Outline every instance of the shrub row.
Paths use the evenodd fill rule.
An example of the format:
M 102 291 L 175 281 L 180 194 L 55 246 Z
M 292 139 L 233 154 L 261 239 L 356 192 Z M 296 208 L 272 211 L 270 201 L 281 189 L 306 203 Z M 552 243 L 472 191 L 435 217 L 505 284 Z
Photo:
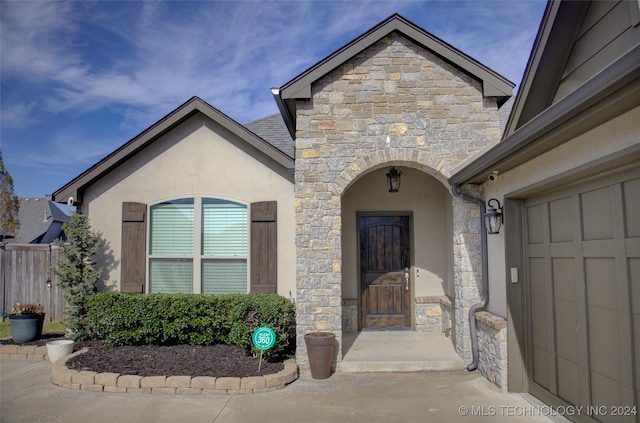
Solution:
M 110 346 L 151 344 L 162 345 L 176 345 L 180 344 L 203 345 L 224 344 L 237 346 L 249 352 L 253 349 L 251 338 L 253 331 L 260 326 L 268 326 L 275 331 L 277 338 L 275 346 L 264 354 L 272 357 L 287 353 L 295 344 L 295 306 L 290 300 L 275 294 L 238 294 L 216 295 L 188 294 L 138 294 L 114 292 L 101 292 L 90 297 L 85 304 L 87 312 L 85 321 L 87 330 L 91 338 L 104 340 L 105 344 Z

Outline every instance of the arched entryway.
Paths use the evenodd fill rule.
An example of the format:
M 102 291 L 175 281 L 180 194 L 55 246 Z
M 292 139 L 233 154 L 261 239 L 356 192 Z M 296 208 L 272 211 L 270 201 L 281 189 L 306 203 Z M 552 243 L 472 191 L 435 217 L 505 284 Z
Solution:
M 391 329 L 399 328 L 422 331 L 436 330 L 425 320 L 424 310 L 416 310 L 416 297 L 430 297 L 453 296 L 453 251 L 451 194 L 439 180 L 421 170 L 406 166 L 394 166 L 402 173 L 399 192 L 389 193 L 386 174 L 393 167 L 389 165 L 378 168 L 360 176 L 342 195 L 342 276 L 343 332 L 353 332 L 368 328 Z M 402 320 L 401 315 L 406 315 L 408 319 Z M 439 329 L 442 324 L 433 322 Z

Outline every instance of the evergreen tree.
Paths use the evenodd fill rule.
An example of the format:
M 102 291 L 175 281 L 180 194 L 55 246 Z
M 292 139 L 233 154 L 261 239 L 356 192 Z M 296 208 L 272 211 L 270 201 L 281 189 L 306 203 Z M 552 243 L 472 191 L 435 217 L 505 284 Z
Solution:
M 10 174 L 5 168 L 2 158 L 2 153 L 0 149 L 0 230 L 8 234 L 15 236 L 19 225 L 18 214 L 20 205 L 18 197 L 14 193 L 13 180 Z
M 64 290 L 64 297 L 67 303 L 66 318 L 66 324 L 72 338 L 78 340 L 86 339 L 88 334 L 84 324 L 86 314 L 85 305 L 86 299 L 97 291 L 97 283 L 100 278 L 102 271 L 92 259 L 102 249 L 105 244 L 101 234 L 92 232 L 86 215 L 74 213 L 69 222 L 64 224 L 63 229 L 67 237 L 67 241 L 55 240 L 56 244 L 60 246 L 60 258 L 54 271 L 58 277 L 58 285 Z

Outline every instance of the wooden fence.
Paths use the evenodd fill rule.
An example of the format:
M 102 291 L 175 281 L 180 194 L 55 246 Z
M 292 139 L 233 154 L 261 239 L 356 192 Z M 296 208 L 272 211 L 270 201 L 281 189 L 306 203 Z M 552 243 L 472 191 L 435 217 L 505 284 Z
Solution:
M 0 274 L 2 317 L 12 313 L 14 303 L 24 304 L 33 303 L 45 305 L 45 322 L 63 320 L 66 303 L 63 298 L 62 289 L 57 286 L 57 278 L 54 271 L 58 258 L 59 247 L 52 244 L 48 245 L 30 244 L 6 244 L 5 248 L 0 250 Z

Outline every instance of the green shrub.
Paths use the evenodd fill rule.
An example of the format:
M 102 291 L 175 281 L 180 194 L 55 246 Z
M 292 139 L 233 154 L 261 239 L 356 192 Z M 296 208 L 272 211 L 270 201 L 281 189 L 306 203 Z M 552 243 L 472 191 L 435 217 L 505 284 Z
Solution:
M 271 350 L 265 351 L 265 356 L 272 357 L 288 354 L 294 345 L 295 306 L 290 300 L 275 294 L 238 294 L 216 295 L 188 294 L 139 294 L 112 292 L 101 292 L 90 297 L 86 302 L 86 327 L 93 339 L 101 339 L 109 346 L 154 344 L 159 345 L 176 345 L 180 344 L 199 345 L 228 344 L 239 347 L 248 352 L 252 351 L 251 335 L 255 329 L 261 326 L 268 326 L 275 331 L 277 338 L 275 346 Z

